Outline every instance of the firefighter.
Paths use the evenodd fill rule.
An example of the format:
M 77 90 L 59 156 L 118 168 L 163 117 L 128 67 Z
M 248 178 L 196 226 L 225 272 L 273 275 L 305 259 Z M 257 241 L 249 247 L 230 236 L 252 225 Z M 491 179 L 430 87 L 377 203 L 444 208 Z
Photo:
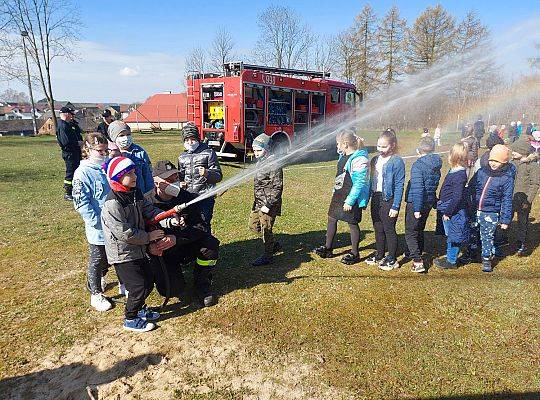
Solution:
M 192 123 L 188 123 L 183 128 L 183 138 L 185 151 L 178 156 L 178 168 L 182 182 L 182 188 L 193 194 L 199 196 L 213 189 L 222 179 L 222 172 L 215 151 L 206 144 L 201 142 L 199 132 L 197 126 Z M 199 205 L 204 215 L 206 223 L 210 229 L 215 201 L 215 195 L 199 202 Z
M 65 189 L 64 200 L 73 201 L 72 192 L 72 181 L 74 174 L 80 163 L 81 159 L 81 149 L 83 144 L 82 131 L 78 124 L 74 118 L 75 110 L 68 107 L 62 107 L 60 111 L 60 119 L 58 123 L 56 134 L 58 142 L 62 151 L 62 157 L 65 161 L 66 171 L 64 181 L 64 191 Z
M 212 292 L 212 276 L 218 258 L 219 242 L 209 231 L 198 202 L 183 209 L 180 215 L 180 226 L 173 226 L 165 230 L 167 239 L 162 242 L 164 247 L 172 246 L 162 254 L 169 277 L 169 297 L 181 297 L 183 293 L 185 284 L 181 266 L 194 261 L 196 262 L 193 270 L 195 293 L 201 305 L 207 307 L 216 304 L 216 299 Z M 178 205 L 186 203 L 198 196 L 189 192 L 180 187 L 179 171 L 169 160 L 157 162 L 153 171 L 154 182 L 155 186 L 154 205 L 164 210 L 169 210 Z M 162 295 L 167 296 L 164 272 L 159 265 L 159 260 L 154 254 L 152 258 L 157 290 Z
M 102 121 L 98 126 L 96 130 L 96 131 L 101 133 L 109 140 L 107 141 L 111 141 L 111 140 L 108 134 L 108 128 L 110 124 L 114 121 L 114 118 L 110 110 L 111 109 L 107 109 L 103 111 L 102 116 Z

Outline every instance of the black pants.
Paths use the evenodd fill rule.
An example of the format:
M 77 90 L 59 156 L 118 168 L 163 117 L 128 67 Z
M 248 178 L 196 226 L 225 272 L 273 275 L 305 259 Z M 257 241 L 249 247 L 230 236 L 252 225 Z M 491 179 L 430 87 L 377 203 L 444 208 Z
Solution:
M 97 245 L 89 244 L 89 258 L 87 270 L 87 276 L 88 284 L 91 294 L 95 295 L 96 294 L 102 293 L 101 282 L 101 278 L 107 273 L 108 267 L 108 263 L 105 251 L 105 245 Z
M 114 267 L 119 278 L 124 284 L 129 293 L 126 303 L 125 310 L 125 315 L 126 319 L 132 319 L 136 317 L 139 310 L 141 310 L 145 304 L 145 300 L 150 294 L 153 288 L 153 276 L 152 269 L 148 260 L 145 258 L 132 261 L 115 264 Z
M 63 152 L 61 157 L 65 160 L 66 171 L 64 181 L 64 188 L 67 194 L 72 195 L 72 182 L 75 170 L 79 167 L 81 157 L 80 153 L 70 152 Z
M 405 236 L 408 252 L 412 260 L 418 262 L 422 261 L 422 254 L 424 250 L 424 232 L 428 216 L 432 207 L 431 205 L 424 207 L 421 211 L 421 217 L 417 219 L 414 215 L 413 207 L 413 203 L 407 203 L 405 213 Z
M 516 209 L 517 219 L 517 223 L 515 228 L 516 232 L 516 238 L 520 244 L 524 244 L 526 241 L 528 232 L 529 222 L 530 205 L 528 209 Z
M 388 256 L 391 258 L 396 259 L 397 254 L 398 240 L 396 230 L 396 226 L 397 218 L 389 218 L 389 212 L 392 206 L 393 198 L 391 198 L 387 201 L 382 200 L 382 192 L 375 192 L 372 197 L 371 204 L 371 215 L 374 227 L 376 239 L 376 257 L 379 259 L 383 257 L 387 248 L 388 252 Z

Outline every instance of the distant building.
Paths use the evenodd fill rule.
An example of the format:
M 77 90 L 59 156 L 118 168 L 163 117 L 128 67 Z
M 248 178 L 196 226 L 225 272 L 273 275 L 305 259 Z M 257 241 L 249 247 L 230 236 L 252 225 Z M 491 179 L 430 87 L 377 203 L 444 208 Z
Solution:
M 33 127 L 33 123 L 31 119 L 16 119 L 12 120 L 8 120 L 0 121 L 0 133 L 2 136 L 9 135 L 26 136 L 30 136 L 34 134 Z M 38 130 L 39 132 L 44 122 L 44 119 L 37 119 L 36 122 Z
M 186 93 L 163 93 L 153 95 L 137 108 L 132 110 L 124 120 L 130 127 L 134 131 L 157 130 L 164 130 L 181 129 L 184 124 L 188 121 L 187 116 L 187 100 Z

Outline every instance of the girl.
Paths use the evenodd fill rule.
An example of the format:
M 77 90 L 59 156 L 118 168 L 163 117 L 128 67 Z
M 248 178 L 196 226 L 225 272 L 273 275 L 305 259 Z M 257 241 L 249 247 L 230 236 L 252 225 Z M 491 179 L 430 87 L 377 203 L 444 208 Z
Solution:
M 367 259 L 366 263 L 370 265 L 378 265 L 380 269 L 387 271 L 398 268 L 400 264 L 396 261 L 398 242 L 396 230 L 396 224 L 404 189 L 405 173 L 405 165 L 403 159 L 397 155 L 397 139 L 394 131 L 389 129 L 383 132 L 378 138 L 377 147 L 379 154 L 371 160 L 371 189 L 372 193 L 371 208 L 371 215 L 374 226 L 376 241 L 376 253 Z M 384 258 L 386 248 L 389 254 Z
M 329 207 L 326 240 L 325 245 L 315 248 L 313 252 L 323 258 L 333 257 L 333 243 L 337 228 L 338 219 L 349 224 L 351 239 L 351 251 L 342 257 L 341 262 L 348 265 L 359 263 L 359 252 L 360 230 L 358 224 L 361 220 L 362 208 L 366 208 L 369 197 L 369 165 L 368 152 L 364 147 L 363 140 L 359 138 L 350 130 L 344 130 L 337 135 L 337 146 L 339 157 L 332 199 Z
M 435 141 L 437 147 L 440 147 L 441 145 L 441 134 L 442 132 L 440 124 L 437 124 L 437 126 L 434 132 L 434 136 L 433 138 Z
M 470 225 L 467 213 L 467 197 L 465 187 L 467 183 L 467 174 L 466 169 L 469 164 L 469 150 L 467 144 L 461 142 L 453 145 L 448 158 L 449 164 L 451 169 L 445 178 L 439 194 L 439 200 L 437 204 L 437 208 L 438 214 L 442 215 L 442 222 L 447 240 L 446 258 L 434 260 L 434 263 L 437 267 L 445 269 L 452 269 L 457 268 L 458 255 L 460 250 L 460 245 L 468 241 L 470 233 Z
M 488 163 L 484 165 L 476 172 L 468 186 L 473 198 L 473 203 L 476 209 L 477 220 L 480 230 L 480 237 L 482 248 L 482 272 L 493 272 L 491 260 L 497 249 L 494 243 L 495 230 L 500 223 L 501 230 L 506 230 L 512 219 L 512 200 L 516 170 L 515 166 L 509 164 L 510 152 L 508 148 L 501 144 L 497 144 L 490 150 Z
M 101 209 L 110 189 L 106 176 L 101 166 L 105 161 L 107 154 L 107 139 L 100 133 L 95 132 L 87 134 L 84 141 L 83 154 L 84 159 L 75 172 L 73 182 L 73 190 L 74 206 L 84 220 L 87 240 L 89 244 L 89 259 L 87 271 L 87 282 L 91 295 L 91 306 L 100 311 L 107 311 L 113 306 L 103 294 L 105 284 L 103 278 L 108 270 L 108 261 L 105 253 L 104 240 L 101 222 Z

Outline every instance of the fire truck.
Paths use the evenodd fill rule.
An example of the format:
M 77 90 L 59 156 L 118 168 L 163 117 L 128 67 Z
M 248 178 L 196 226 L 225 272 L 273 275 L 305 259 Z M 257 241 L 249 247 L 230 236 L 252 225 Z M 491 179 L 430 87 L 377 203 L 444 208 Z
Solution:
M 253 139 L 261 133 L 265 133 L 271 136 L 274 147 L 284 151 L 294 144 L 303 144 L 310 140 L 310 135 L 313 129 L 321 124 L 329 117 L 354 113 L 356 104 L 361 98 L 354 85 L 329 79 L 329 73 L 251 65 L 238 62 L 224 64 L 222 74 L 191 73 L 187 79 L 187 118 L 198 126 L 202 139 L 222 157 L 236 158 L 245 157 L 250 150 Z

